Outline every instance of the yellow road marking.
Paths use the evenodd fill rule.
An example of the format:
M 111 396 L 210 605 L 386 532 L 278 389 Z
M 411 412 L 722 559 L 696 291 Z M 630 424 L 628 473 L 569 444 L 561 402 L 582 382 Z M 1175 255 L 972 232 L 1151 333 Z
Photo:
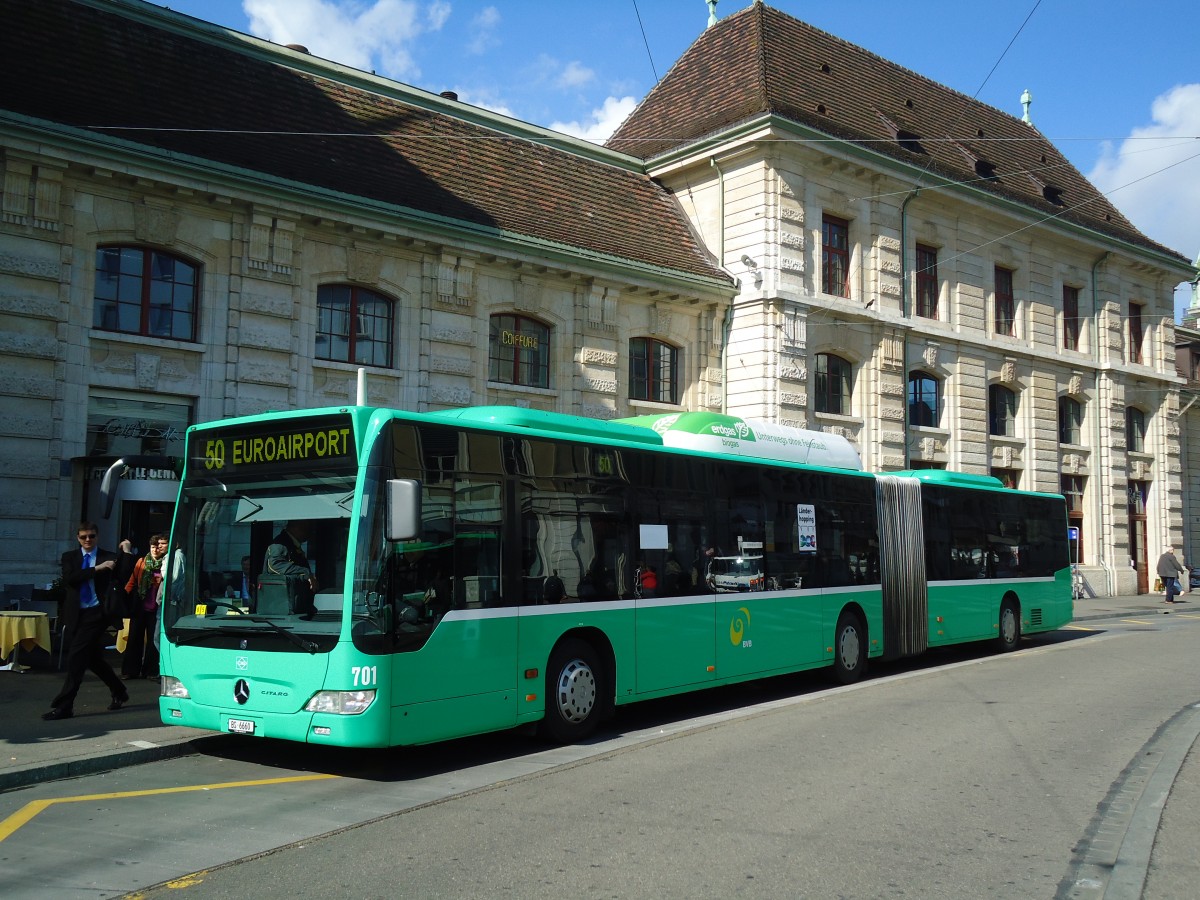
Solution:
M 268 779 L 131 791 L 106 793 L 32 801 L 7 818 L 0 822 L 0 843 L 5 840 L 43 811 L 57 804 L 134 798 L 158 795 L 293 783 L 332 779 L 340 776 L 326 774 L 316 774 Z
M 1080 625 L 1068 625 L 1064 626 L 1063 630 L 1074 630 L 1088 632 L 1098 631 L 1099 629 L 1089 627 Z
M 1135 619 L 1122 619 L 1121 621 L 1125 623 L 1132 624 L 1137 624 L 1144 625 L 1155 624 L 1154 622 L 1150 621 Z

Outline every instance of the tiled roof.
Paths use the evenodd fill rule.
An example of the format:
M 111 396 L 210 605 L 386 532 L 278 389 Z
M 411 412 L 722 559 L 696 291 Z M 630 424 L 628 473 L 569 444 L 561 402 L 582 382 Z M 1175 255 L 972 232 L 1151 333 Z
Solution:
M 0 0 L 0 53 L 5 73 L 0 108 L 26 116 L 85 129 L 160 150 L 177 152 L 295 182 L 577 249 L 582 252 L 668 269 L 686 276 L 731 282 L 701 246 L 669 193 L 635 167 L 600 148 L 584 156 L 546 145 L 546 132 L 497 117 L 495 129 L 446 112 L 453 107 L 423 93 L 424 107 L 393 95 L 422 93 L 388 82 L 396 90 L 374 90 L 337 75 L 337 67 L 313 65 L 314 72 L 287 66 L 288 51 L 262 50 L 262 43 L 211 28 L 203 33 L 147 4 L 120 3 L 93 5 L 65 0 Z
M 939 84 L 757 1 L 704 31 L 610 139 L 608 147 L 647 159 L 717 135 L 736 125 L 773 115 L 927 170 L 922 182 L 931 186 L 943 180 L 970 182 L 973 186 L 1060 218 L 1175 257 L 1181 255 L 1144 237 L 1034 126 Z

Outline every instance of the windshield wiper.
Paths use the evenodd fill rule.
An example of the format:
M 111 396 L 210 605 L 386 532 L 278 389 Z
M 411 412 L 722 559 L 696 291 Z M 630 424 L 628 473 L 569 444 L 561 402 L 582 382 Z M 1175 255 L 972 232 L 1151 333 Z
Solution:
M 316 643 L 302 638 L 291 631 L 281 626 L 270 618 L 242 612 L 240 608 L 224 602 L 210 599 L 204 602 L 211 606 L 232 610 L 238 614 L 235 619 L 239 618 L 246 621 L 264 624 L 283 636 L 300 648 L 311 654 L 315 654 L 319 648 Z M 231 628 L 222 625 L 219 630 L 227 633 Z

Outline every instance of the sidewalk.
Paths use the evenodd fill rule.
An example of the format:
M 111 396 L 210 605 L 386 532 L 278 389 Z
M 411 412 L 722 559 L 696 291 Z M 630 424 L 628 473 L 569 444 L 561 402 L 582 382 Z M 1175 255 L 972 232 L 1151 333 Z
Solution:
M 158 708 L 159 681 L 142 679 L 124 682 L 131 699 L 121 710 L 107 711 L 111 698 L 108 687 L 89 671 L 74 704 L 74 716 L 66 720 L 46 722 L 40 718 L 62 686 L 65 674 L 57 669 L 57 657 L 37 648 L 20 653 L 20 663 L 31 667 L 22 673 L 0 672 L 0 792 L 52 780 L 96 773 L 137 764 L 192 753 L 190 741 L 205 734 L 199 730 L 161 724 Z M 121 657 L 110 649 L 107 660 L 119 674 Z
M 57 659 L 38 649 L 21 653 L 22 662 L 31 667 L 22 674 L 0 671 L 0 792 L 40 782 L 88 774 L 192 753 L 191 741 L 208 733 L 180 726 L 165 726 L 160 722 L 158 708 L 158 681 L 134 680 L 125 683 L 132 699 L 121 711 L 107 711 L 110 697 L 107 687 L 89 672 L 74 706 L 74 718 L 46 723 L 40 717 L 62 685 L 63 673 L 56 669 Z M 1167 614 L 1177 609 L 1200 608 L 1200 592 L 1184 597 L 1192 603 L 1173 606 L 1163 603 L 1159 595 L 1091 598 L 1075 601 L 1075 622 L 1126 615 Z M 109 661 L 119 672 L 120 656 L 110 650 Z

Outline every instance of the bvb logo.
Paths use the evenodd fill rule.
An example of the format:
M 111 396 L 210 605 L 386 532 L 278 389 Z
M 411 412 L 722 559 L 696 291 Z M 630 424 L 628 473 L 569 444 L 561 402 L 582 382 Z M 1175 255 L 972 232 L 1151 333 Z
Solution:
M 747 607 L 739 607 L 730 622 L 730 636 L 731 644 L 735 646 L 750 647 L 753 642 L 745 636 L 750 626 L 751 614 Z

